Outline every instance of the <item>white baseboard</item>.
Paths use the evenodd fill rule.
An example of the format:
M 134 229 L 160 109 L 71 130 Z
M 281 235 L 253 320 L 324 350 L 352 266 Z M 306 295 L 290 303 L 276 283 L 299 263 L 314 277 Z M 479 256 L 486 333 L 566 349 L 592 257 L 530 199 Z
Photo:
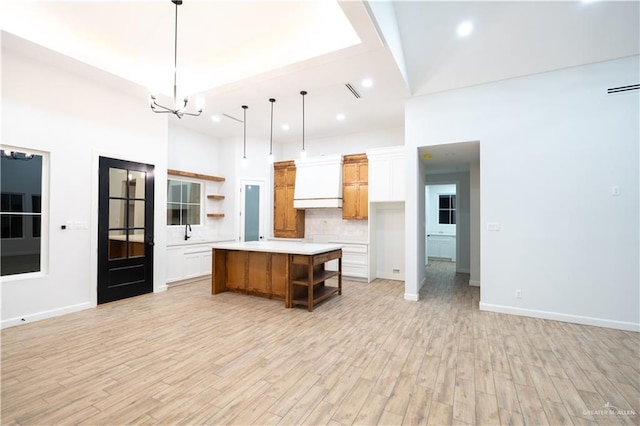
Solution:
M 457 274 L 458 273 L 461 273 L 470 274 L 470 269 L 468 268 L 460 268 L 456 269 Z
M 496 305 L 479 302 L 479 310 L 501 313 L 517 315 L 573 323 L 594 326 L 623 330 L 628 331 L 640 332 L 640 323 L 635 323 L 612 320 L 582 316 L 553 312 L 541 311 L 515 307 L 500 305 Z
M 45 319 L 59 316 L 83 310 L 93 307 L 91 303 L 87 302 L 57 309 L 40 312 L 19 317 L 2 320 L 0 327 L 4 329 L 5 328 L 29 323 Z
M 476 287 L 480 287 L 480 281 L 474 280 L 469 280 L 469 285 L 472 286 Z
M 418 294 L 405 293 L 404 295 L 404 299 L 410 301 L 418 301 L 419 299 L 419 298 Z
M 418 301 L 419 299 L 419 293 L 408 293 L 404 293 L 404 299 L 410 301 Z M 419 292 L 422 287 L 426 284 L 426 277 L 423 277 L 418 288 L 418 292 Z
M 406 280 L 404 274 L 397 274 L 382 272 L 378 271 L 377 273 L 376 271 L 376 277 L 378 278 L 390 280 L 402 281 Z
M 164 284 L 166 285 L 162 285 L 155 288 L 153 292 L 156 293 L 167 291 L 168 287 L 168 285 Z

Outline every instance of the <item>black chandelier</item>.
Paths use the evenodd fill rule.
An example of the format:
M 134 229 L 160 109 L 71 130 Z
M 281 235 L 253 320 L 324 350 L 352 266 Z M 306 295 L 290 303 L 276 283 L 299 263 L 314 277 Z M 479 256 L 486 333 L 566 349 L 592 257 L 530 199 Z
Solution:
M 188 101 L 188 96 L 185 96 L 180 102 L 182 106 L 178 107 L 177 90 L 177 37 L 178 15 L 178 6 L 183 4 L 183 0 L 171 0 L 175 5 L 175 18 L 174 41 L 174 78 L 173 95 L 174 107 L 172 108 L 164 106 L 158 103 L 159 94 L 149 94 L 149 105 L 152 111 L 156 113 L 174 113 L 178 118 L 182 118 L 184 115 L 191 116 L 199 116 L 203 111 L 203 106 L 196 106 L 197 110 L 196 112 L 186 112 Z

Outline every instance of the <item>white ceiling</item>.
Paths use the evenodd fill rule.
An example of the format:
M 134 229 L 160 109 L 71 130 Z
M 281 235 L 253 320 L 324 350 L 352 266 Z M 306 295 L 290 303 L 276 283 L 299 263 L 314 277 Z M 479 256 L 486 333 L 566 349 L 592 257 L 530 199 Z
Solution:
M 185 0 L 179 11 L 178 72 L 190 76 L 178 86 L 180 91 L 189 84 L 206 96 L 206 111 L 200 118 L 184 117 L 179 124 L 217 138 L 242 137 L 242 124 L 224 117 L 216 124 L 210 116 L 225 114 L 242 118 L 241 104 L 248 105 L 247 130 L 249 137 L 269 138 L 269 98 L 274 98 L 274 142 L 299 142 L 301 135 L 301 90 L 307 90 L 305 132 L 307 140 L 404 125 L 404 102 L 410 95 L 421 95 L 640 53 L 639 42 L 639 2 L 516 2 L 400 1 L 392 3 L 399 32 L 410 88 L 406 84 L 388 47 L 383 42 L 362 0 L 335 2 L 323 0 L 295 1 L 227 1 Z M 85 63 L 119 77 L 103 77 L 110 85 L 125 88 L 145 102 L 149 75 L 165 82 L 172 80 L 174 6 L 169 0 L 64 2 L 0 0 L 0 26 L 3 30 L 76 59 L 64 64 L 86 74 L 93 71 Z M 474 32 L 464 40 L 455 36 L 456 25 L 464 19 L 474 22 Z M 3 48 L 15 48 L 28 54 L 29 44 L 15 37 L 3 37 Z M 345 86 L 349 81 L 363 96 L 357 100 Z M 372 88 L 361 87 L 362 78 L 373 78 Z M 34 48 L 32 54 L 42 56 L 43 49 Z M 338 113 L 345 114 L 345 121 L 335 120 Z M 291 126 L 288 132 L 280 128 L 285 122 Z M 53 62 L 55 54 L 43 55 Z

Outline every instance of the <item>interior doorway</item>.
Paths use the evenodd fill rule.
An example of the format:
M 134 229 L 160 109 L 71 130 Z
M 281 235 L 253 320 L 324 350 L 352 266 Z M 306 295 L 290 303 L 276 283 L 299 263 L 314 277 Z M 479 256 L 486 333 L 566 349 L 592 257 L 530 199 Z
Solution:
M 430 259 L 433 260 L 446 261 L 455 263 L 457 258 L 457 183 L 427 184 L 425 188 L 425 217 L 426 221 L 425 228 L 426 233 L 425 238 L 425 243 L 426 263 L 428 264 Z
M 469 285 L 480 286 L 480 239 L 481 235 L 480 222 L 480 141 L 472 141 L 419 147 L 418 152 L 424 188 L 424 200 L 419 207 L 419 220 L 418 229 L 422 229 L 424 245 L 424 252 L 417 261 L 427 267 L 428 257 L 438 258 L 439 231 L 446 235 L 446 229 L 438 228 L 434 229 L 431 222 L 436 217 L 439 222 L 440 211 L 436 211 L 432 208 L 429 215 L 428 201 L 430 197 L 439 207 L 440 195 L 443 195 L 443 206 L 455 204 L 455 240 L 454 257 L 450 257 L 450 250 L 444 258 L 455 259 L 456 272 L 469 274 Z M 451 185 L 455 184 L 455 199 L 446 200 L 448 190 L 436 191 L 437 198 L 428 194 L 429 185 Z M 452 249 L 452 242 L 447 241 L 447 251 Z M 426 235 L 436 235 L 431 239 Z M 433 242 L 437 247 L 429 247 Z M 442 213 L 446 214 L 446 207 Z

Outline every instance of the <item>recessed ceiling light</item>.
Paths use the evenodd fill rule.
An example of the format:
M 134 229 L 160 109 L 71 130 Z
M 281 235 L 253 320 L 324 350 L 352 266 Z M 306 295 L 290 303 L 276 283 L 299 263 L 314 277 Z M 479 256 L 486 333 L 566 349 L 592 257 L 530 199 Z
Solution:
M 465 21 L 461 23 L 460 23 L 457 28 L 457 33 L 459 37 L 465 37 L 472 33 L 473 28 L 473 24 L 469 21 Z
M 290 126 L 288 124 L 284 124 L 281 126 L 282 130 L 288 131 L 289 129 L 290 131 Z
M 217 115 L 213 115 L 212 117 L 211 115 L 211 120 L 214 122 L 220 122 L 221 118 L 221 117 Z
M 373 84 L 373 83 L 372 79 L 368 78 L 364 78 L 361 83 L 362 87 L 368 88 L 372 86 Z
M 345 119 L 345 115 L 341 113 L 340 113 L 336 115 L 336 119 L 340 121 L 346 120 Z

